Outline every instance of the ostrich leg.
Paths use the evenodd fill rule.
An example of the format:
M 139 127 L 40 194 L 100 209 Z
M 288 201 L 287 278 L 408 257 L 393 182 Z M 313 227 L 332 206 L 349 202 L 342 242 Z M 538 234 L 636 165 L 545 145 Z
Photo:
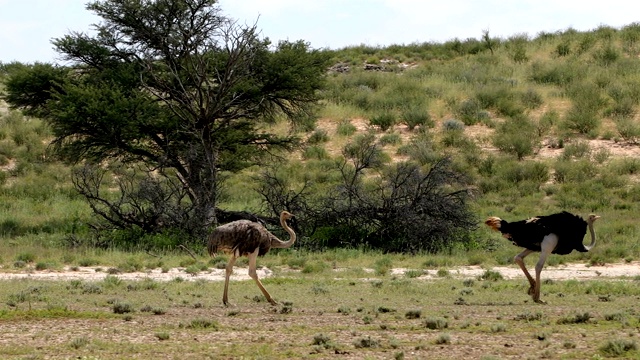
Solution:
M 225 306 L 228 306 L 228 288 L 230 276 L 231 275 L 233 271 L 233 267 L 236 261 L 237 258 L 234 253 L 229 260 L 227 266 L 226 265 L 225 280 L 223 296 L 223 302 Z
M 271 305 L 277 305 L 277 302 L 274 300 L 272 298 L 266 289 L 265 289 L 257 275 L 256 266 L 257 257 L 259 252 L 259 247 L 254 252 L 248 255 L 249 261 L 249 276 L 254 279 L 257 285 L 260 289 L 263 294 Z
M 545 263 L 548 256 L 550 255 L 557 245 L 558 241 L 558 237 L 554 234 L 550 234 L 545 236 L 541 244 L 541 253 L 538 261 L 535 268 L 536 274 L 536 279 L 535 284 L 534 291 L 532 295 L 533 300 L 538 303 L 545 303 L 540 300 L 540 286 L 541 282 L 540 275 Z
M 522 270 L 527 278 L 530 284 L 530 287 L 528 291 L 528 294 L 533 296 L 535 289 L 536 283 L 535 281 L 528 271 L 524 263 L 524 258 L 535 251 L 527 249 L 526 249 L 524 251 L 514 257 L 514 262 L 516 262 Z

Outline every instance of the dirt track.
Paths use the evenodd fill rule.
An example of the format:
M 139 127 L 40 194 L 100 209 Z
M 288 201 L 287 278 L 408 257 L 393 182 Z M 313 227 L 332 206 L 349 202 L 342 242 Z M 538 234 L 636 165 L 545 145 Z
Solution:
M 17 279 L 23 278 L 49 280 L 70 280 L 75 279 L 87 281 L 99 281 L 108 275 L 115 275 L 124 280 L 138 280 L 151 279 L 157 281 L 169 281 L 179 277 L 187 281 L 191 281 L 201 279 L 209 281 L 224 281 L 224 269 L 213 269 L 193 275 L 185 272 L 185 268 L 174 268 L 164 273 L 159 269 L 141 272 L 118 273 L 114 274 L 99 267 L 81 267 L 74 271 L 69 266 L 60 271 L 38 271 L 32 270 L 4 272 L 0 272 L 0 280 Z M 590 266 L 579 263 L 569 264 L 553 267 L 545 267 L 542 274 L 543 278 L 559 280 L 636 277 L 640 276 L 640 262 L 633 262 L 629 263 L 619 263 L 600 266 Z M 462 266 L 448 269 L 451 276 L 455 278 L 474 278 L 483 274 L 488 268 L 477 266 Z M 499 272 L 505 279 L 511 279 L 523 276 L 521 270 L 515 265 L 494 267 L 489 270 Z M 246 268 L 235 268 L 231 280 L 250 280 Z M 425 280 L 438 279 L 437 269 L 423 270 L 424 274 L 417 278 Z M 259 278 L 266 278 L 272 276 L 272 271 L 267 268 L 262 268 L 257 270 Z M 400 268 L 391 269 L 391 276 L 403 276 L 408 269 Z M 340 268 L 335 271 L 336 277 L 340 277 Z M 364 269 L 368 272 L 374 273 L 372 269 Z M 533 267 L 529 270 L 533 273 Z

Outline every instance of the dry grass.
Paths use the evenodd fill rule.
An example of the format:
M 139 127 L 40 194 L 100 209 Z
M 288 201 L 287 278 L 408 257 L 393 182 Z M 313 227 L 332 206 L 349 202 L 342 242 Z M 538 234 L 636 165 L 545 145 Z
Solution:
M 221 305 L 222 282 L 192 281 L 145 282 L 117 281 L 114 274 L 107 280 L 93 282 L 78 280 L 59 281 L 5 280 L 0 288 L 0 357 L 6 359 L 42 358 L 59 359 L 82 356 L 104 359 L 141 358 L 262 358 L 271 359 L 340 357 L 347 359 L 387 359 L 391 357 L 454 359 L 492 356 L 499 359 L 522 358 L 524 348 L 533 359 L 544 350 L 552 358 L 590 358 L 595 354 L 632 358 L 639 355 L 634 344 L 640 333 L 635 305 L 640 294 L 636 281 L 589 280 L 583 281 L 557 281 L 543 286 L 543 297 L 550 303 L 541 305 L 530 302 L 524 279 L 487 281 L 477 278 L 472 282 L 452 277 L 431 279 L 370 275 L 365 279 L 353 272 L 340 272 L 331 277 L 297 272 L 288 272 L 281 277 L 264 279 L 264 284 L 281 305 L 274 307 L 265 302 L 252 280 L 233 281 L 230 287 L 231 308 Z M 127 304 L 127 312 L 115 312 L 114 307 Z M 87 287 L 100 291 L 84 291 Z

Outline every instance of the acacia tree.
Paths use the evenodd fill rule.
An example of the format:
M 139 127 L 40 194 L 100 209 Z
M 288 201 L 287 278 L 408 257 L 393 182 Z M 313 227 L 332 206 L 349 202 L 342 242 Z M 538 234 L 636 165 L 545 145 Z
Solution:
M 241 25 L 223 15 L 215 0 L 106 0 L 90 2 L 86 7 L 103 19 L 95 28 L 95 36 L 77 31 L 52 42 L 70 68 L 38 63 L 27 71 L 18 72 L 8 80 L 6 98 L 10 105 L 47 119 L 53 128 L 55 152 L 74 163 L 135 165 L 145 169 L 144 180 L 136 184 L 155 184 L 162 190 L 163 179 L 170 185 L 161 197 L 163 202 L 173 202 L 172 209 L 181 209 L 181 216 L 169 216 L 179 222 L 188 219 L 190 232 L 203 230 L 214 221 L 221 171 L 235 171 L 256 163 L 262 154 L 276 148 L 291 149 L 297 142 L 292 135 L 281 136 L 262 131 L 260 125 L 282 115 L 295 122 L 308 116 L 318 89 L 322 87 L 328 58 L 326 52 L 311 49 L 305 41 L 281 42 L 274 47 L 267 38 L 261 38 L 255 25 Z M 76 185 L 92 204 L 97 213 L 117 227 L 138 226 L 139 222 L 172 225 L 176 223 L 143 219 L 149 213 L 160 219 L 159 211 L 141 211 L 147 206 L 161 205 L 120 200 L 115 202 L 99 192 L 104 173 L 84 170 L 77 173 Z M 184 188 L 185 192 L 176 187 L 176 181 Z M 132 179 L 141 178 L 138 171 Z

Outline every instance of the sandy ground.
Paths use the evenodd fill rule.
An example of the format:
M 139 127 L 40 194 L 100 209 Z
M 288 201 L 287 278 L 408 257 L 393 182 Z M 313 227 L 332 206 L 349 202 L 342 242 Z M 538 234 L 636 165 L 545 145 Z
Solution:
M 212 269 L 193 275 L 185 272 L 185 268 L 174 268 L 164 272 L 160 269 L 141 272 L 114 273 L 99 267 L 84 267 L 74 268 L 67 267 L 59 271 L 44 270 L 46 271 L 25 270 L 21 271 L 5 270 L 0 271 L 0 280 L 19 279 L 55 280 L 68 280 L 99 281 L 110 275 L 114 275 L 123 280 L 141 280 L 150 279 L 156 281 L 169 281 L 180 278 L 186 281 L 204 280 L 209 281 L 224 281 L 224 269 Z M 545 268 L 541 274 L 544 279 L 562 280 L 577 279 L 593 279 L 602 278 L 615 279 L 640 277 L 640 262 L 608 264 L 600 266 L 590 266 L 586 264 L 577 263 Z M 454 278 L 477 278 L 489 269 L 478 266 L 462 266 L 448 269 L 450 275 Z M 494 267 L 489 270 L 498 272 L 506 279 L 511 279 L 523 277 L 522 272 L 516 265 Z M 236 268 L 230 280 L 250 280 L 247 268 Z M 423 270 L 423 274 L 415 279 L 430 280 L 442 278 L 435 269 Z M 259 278 L 269 278 L 273 273 L 269 268 L 262 268 L 257 270 Z M 409 270 L 416 269 L 395 268 L 391 270 L 391 276 L 403 276 Z M 344 268 L 335 269 L 336 278 L 340 278 L 340 273 Z M 364 269 L 369 273 L 373 273 L 374 269 Z M 284 273 L 293 272 L 297 270 L 285 270 Z M 530 272 L 535 272 L 531 266 Z

